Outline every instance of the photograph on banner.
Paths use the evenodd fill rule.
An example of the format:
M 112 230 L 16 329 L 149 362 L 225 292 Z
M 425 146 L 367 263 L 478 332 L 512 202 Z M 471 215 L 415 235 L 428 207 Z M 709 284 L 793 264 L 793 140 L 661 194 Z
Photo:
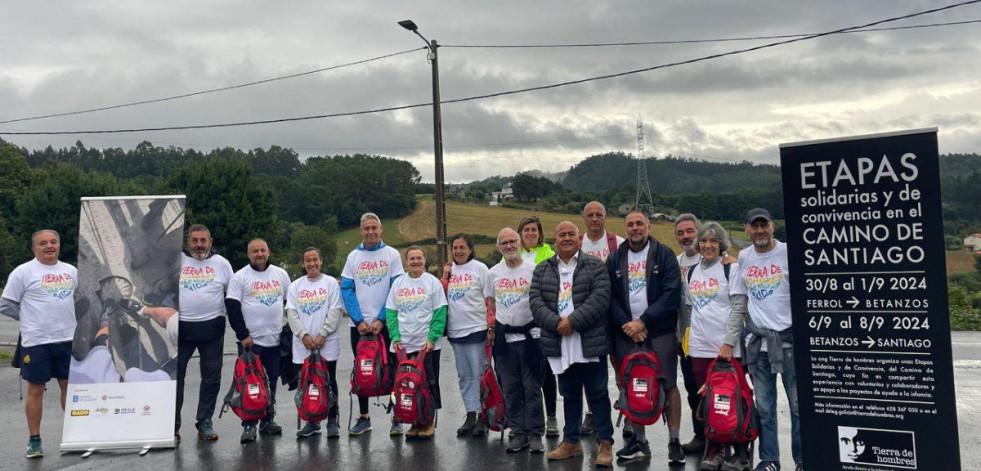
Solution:
M 155 381 L 175 380 L 176 376 L 176 362 L 178 289 L 184 210 L 184 199 L 169 197 L 146 197 L 141 199 L 125 198 L 83 199 L 79 235 L 79 266 L 81 275 L 76 300 L 77 328 L 73 344 L 73 353 L 69 382 L 73 384 Z

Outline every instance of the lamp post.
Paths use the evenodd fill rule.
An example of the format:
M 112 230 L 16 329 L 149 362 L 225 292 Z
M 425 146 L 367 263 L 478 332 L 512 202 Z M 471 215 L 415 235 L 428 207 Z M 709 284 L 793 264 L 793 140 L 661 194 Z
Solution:
M 437 262 L 440 269 L 447 263 L 446 242 L 446 221 L 442 138 L 437 49 L 438 45 L 436 40 L 429 41 L 418 32 L 418 27 L 411 19 L 397 22 L 400 26 L 418 35 L 426 44 L 429 51 L 427 58 L 431 64 L 432 70 L 433 110 L 434 132 L 435 178 L 436 227 L 437 249 Z

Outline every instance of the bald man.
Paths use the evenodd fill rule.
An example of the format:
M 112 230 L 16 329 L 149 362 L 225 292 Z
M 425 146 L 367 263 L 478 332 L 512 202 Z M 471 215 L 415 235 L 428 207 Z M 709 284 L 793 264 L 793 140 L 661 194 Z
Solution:
M 547 455 L 550 460 L 562 460 L 583 455 L 583 449 L 580 443 L 580 423 L 583 406 L 583 390 L 594 413 L 599 445 L 594 464 L 598 466 L 612 466 L 612 426 L 608 388 L 608 371 L 605 358 L 608 353 L 606 326 L 610 294 L 609 276 L 602 260 L 580 251 L 580 238 L 578 229 L 571 221 L 563 221 L 555 228 L 556 255 L 545 260 L 536 267 L 531 284 L 530 303 L 535 323 L 541 327 L 541 348 L 552 369 L 558 376 L 559 390 L 563 397 L 565 423 L 562 442 Z

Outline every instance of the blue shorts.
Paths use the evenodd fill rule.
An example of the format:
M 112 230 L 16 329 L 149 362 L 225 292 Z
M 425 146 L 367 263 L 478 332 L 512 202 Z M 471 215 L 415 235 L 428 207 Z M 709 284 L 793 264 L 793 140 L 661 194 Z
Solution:
M 69 376 L 69 371 L 72 349 L 72 341 L 44 344 L 22 348 L 22 377 L 31 384 L 45 384 L 52 378 L 67 380 Z

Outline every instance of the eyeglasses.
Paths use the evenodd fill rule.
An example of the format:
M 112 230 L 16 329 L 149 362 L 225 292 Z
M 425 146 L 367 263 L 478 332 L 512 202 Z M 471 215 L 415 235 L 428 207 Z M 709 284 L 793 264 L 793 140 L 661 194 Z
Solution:
M 510 240 L 498 241 L 498 245 L 503 247 L 506 246 L 512 245 L 516 245 L 518 244 L 518 240 L 514 239 Z

